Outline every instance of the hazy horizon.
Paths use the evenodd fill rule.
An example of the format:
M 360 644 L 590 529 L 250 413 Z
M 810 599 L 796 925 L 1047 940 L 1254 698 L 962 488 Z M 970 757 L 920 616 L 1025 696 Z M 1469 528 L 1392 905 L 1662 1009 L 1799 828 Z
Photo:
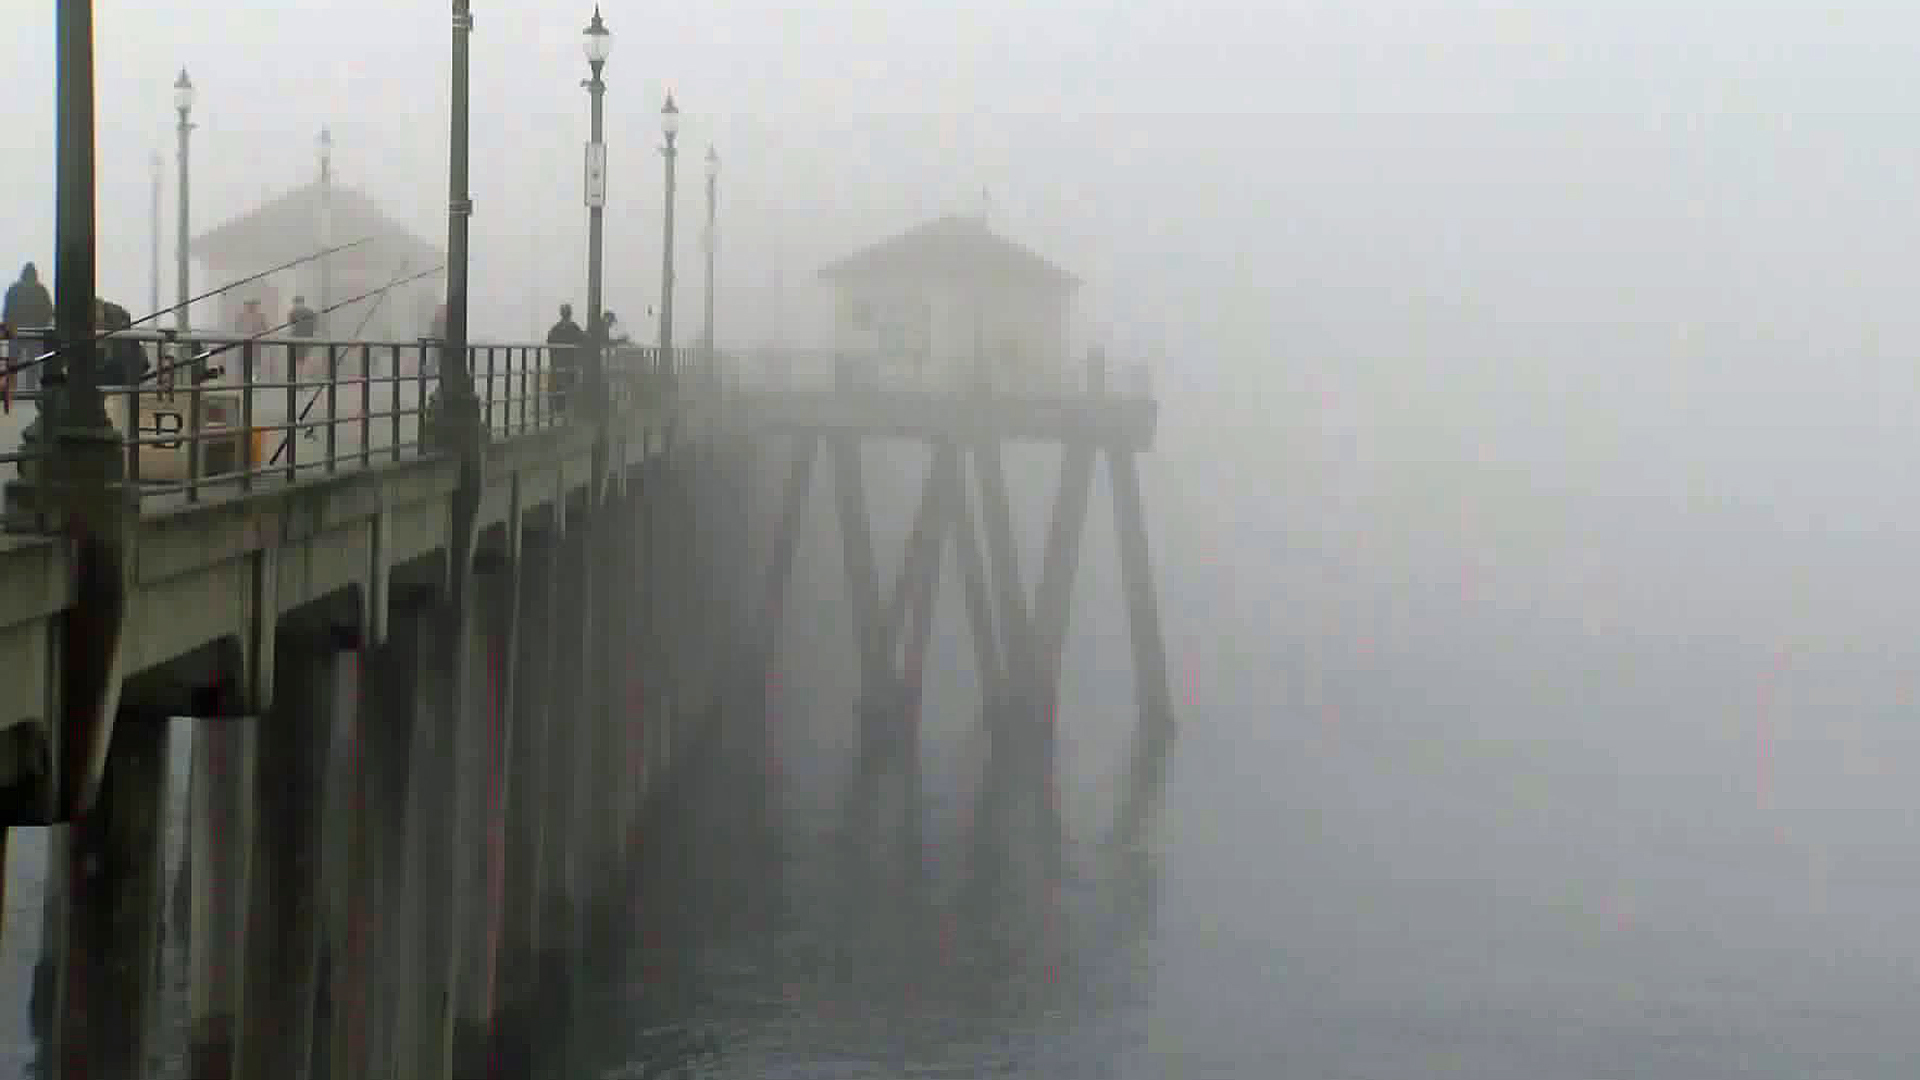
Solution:
M 1166 1009 L 1188 1062 L 1231 1061 L 1223 1075 L 1257 1075 L 1283 1057 L 1259 1004 L 1286 997 L 1303 1078 L 1319 1065 L 1417 1061 L 1435 1046 L 1426 1076 L 1803 1075 L 1808 1060 L 1912 1061 L 1884 957 L 1920 955 L 1891 914 L 1920 901 L 1920 869 L 1909 865 L 1920 594 L 1912 585 L 1920 512 L 1905 484 L 1920 465 L 1920 306 L 1911 302 L 1920 166 L 1920 12 L 1865 0 L 1798 9 L 1724 1 L 1446 5 L 1435 0 L 828 6 L 721 0 L 682 13 L 608 3 L 608 301 L 642 337 L 660 274 L 659 104 L 670 85 L 682 111 L 677 241 L 679 311 L 698 311 L 704 148 L 721 153 L 719 342 L 723 348 L 823 344 L 829 324 L 819 264 L 927 218 L 988 205 L 994 227 L 1081 275 L 1072 345 L 1151 367 L 1162 404 L 1156 450 L 1143 464 L 1157 571 L 1185 721 L 1169 949 L 1186 960 Z M 150 154 L 164 155 L 162 295 L 172 295 L 173 76 L 185 65 L 195 81 L 194 233 L 313 177 L 317 131 L 332 127 L 336 173 L 436 245 L 446 237 L 447 5 L 206 4 L 165 10 L 105 0 L 97 5 L 100 291 L 133 309 L 146 302 Z M 481 0 L 473 52 L 473 335 L 505 339 L 539 332 L 559 302 L 583 303 L 586 217 L 579 187 L 588 109 L 579 37 L 593 6 Z M 18 208 L 0 257 L 53 270 L 53 3 L 17 11 L 0 59 L 18 84 L 0 185 Z M 1065 707 L 1090 724 L 1131 708 L 1129 666 L 1109 551 L 1083 565 Z M 1401 966 L 1399 948 L 1484 951 L 1459 966 Z M 1052 473 L 1021 472 L 1030 541 Z M 1503 1024 L 1565 1043 L 1523 1054 Z M 1355 949 L 1326 958 L 1321 930 Z M 1688 1051 L 1652 1048 L 1682 1028 Z

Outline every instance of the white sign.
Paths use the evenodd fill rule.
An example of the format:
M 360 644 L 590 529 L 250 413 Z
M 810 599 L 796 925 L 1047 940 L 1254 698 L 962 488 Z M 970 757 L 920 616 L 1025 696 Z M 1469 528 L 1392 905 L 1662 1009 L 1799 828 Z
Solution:
M 588 142 L 585 147 L 585 166 L 584 170 L 585 204 L 590 208 L 604 207 L 606 198 L 606 147 L 604 143 Z

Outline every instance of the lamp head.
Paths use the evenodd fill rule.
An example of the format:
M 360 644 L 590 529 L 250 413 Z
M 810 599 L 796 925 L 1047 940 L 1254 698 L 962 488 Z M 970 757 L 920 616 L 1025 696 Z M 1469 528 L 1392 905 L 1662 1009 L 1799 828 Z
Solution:
M 592 19 L 583 32 L 583 51 L 590 64 L 597 66 L 605 62 L 610 54 L 613 44 L 612 36 L 603 21 L 597 4 Z

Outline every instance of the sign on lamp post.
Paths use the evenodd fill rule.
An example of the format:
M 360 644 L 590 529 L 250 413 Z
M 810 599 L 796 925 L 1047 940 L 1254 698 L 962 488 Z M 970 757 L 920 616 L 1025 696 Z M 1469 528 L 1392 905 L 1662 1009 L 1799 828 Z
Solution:
M 606 198 L 606 143 L 590 142 L 585 145 L 585 164 L 584 173 L 585 205 L 590 208 L 604 208 Z

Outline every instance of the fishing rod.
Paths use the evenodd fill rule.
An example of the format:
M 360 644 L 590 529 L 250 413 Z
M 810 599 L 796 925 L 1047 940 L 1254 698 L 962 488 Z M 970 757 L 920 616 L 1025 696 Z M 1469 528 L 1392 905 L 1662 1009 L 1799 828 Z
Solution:
M 289 430 L 284 433 L 282 440 L 269 462 L 269 466 L 277 465 L 292 439 L 300 424 L 305 422 L 313 406 L 329 387 L 321 386 L 316 389 L 303 406 Z M 378 310 L 391 290 L 391 286 L 380 291 L 379 295 L 356 327 L 350 340 L 357 340 L 373 316 Z M 399 273 L 404 274 L 410 261 L 404 259 L 398 268 Z M 329 370 L 329 383 L 336 381 L 336 374 Z
M 92 343 L 97 344 L 115 335 L 186 307 L 263 278 L 323 257 L 359 246 L 371 241 L 374 237 L 368 236 L 348 243 L 334 246 L 241 278 L 130 322 L 127 326 L 96 332 Z M 57 348 L 38 356 L 11 366 L 7 369 L 10 373 L 24 370 L 43 364 L 60 355 L 61 350 Z
M 142 375 L 138 381 L 143 382 L 180 368 L 197 364 L 232 349 L 250 344 L 257 340 L 293 325 L 294 319 L 230 342 L 221 343 L 195 355 L 152 370 Z M 327 306 L 313 314 L 323 315 L 382 293 L 395 287 L 427 277 L 444 269 L 443 263 L 426 270 L 394 280 L 376 288 Z

